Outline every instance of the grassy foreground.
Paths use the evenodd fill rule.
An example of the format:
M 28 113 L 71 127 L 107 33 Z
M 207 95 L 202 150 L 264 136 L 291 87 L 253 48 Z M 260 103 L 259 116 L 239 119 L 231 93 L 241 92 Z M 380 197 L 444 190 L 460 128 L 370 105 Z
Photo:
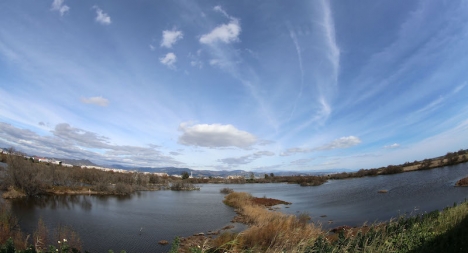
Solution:
M 359 228 L 343 229 L 336 233 L 324 231 L 308 222 L 308 215 L 294 216 L 272 211 L 254 203 L 250 194 L 234 192 L 226 196 L 224 202 L 228 205 L 234 207 L 239 214 L 250 227 L 245 231 L 237 234 L 225 233 L 214 239 L 207 239 L 204 244 L 194 248 L 186 249 L 179 248 L 178 244 L 173 245 L 172 252 L 279 252 L 307 253 L 318 252 L 409 252 L 413 253 L 420 252 L 468 252 L 468 201 L 446 209 L 421 215 L 399 218 L 386 223 L 376 224 Z
M 179 239 L 175 240 L 170 252 L 212 253 L 225 252 L 266 252 L 270 253 L 289 252 L 295 253 L 332 252 L 468 252 L 468 202 L 464 202 L 458 205 L 418 216 L 404 217 L 385 223 L 349 229 L 343 229 L 337 234 L 324 231 L 310 223 L 308 215 L 302 214 L 298 216 L 289 215 L 274 211 L 269 211 L 249 194 L 234 192 L 225 197 L 225 204 L 234 207 L 245 222 L 251 226 L 239 234 L 225 233 L 213 239 L 207 238 L 205 242 L 195 247 L 187 248 L 181 248 Z M 33 235 L 25 236 L 19 229 L 17 220 L 11 212 L 3 205 L 0 209 L 0 253 L 39 252 L 81 252 L 81 243 L 77 234 L 67 228 L 57 228 L 54 234 L 47 230 L 41 220 Z

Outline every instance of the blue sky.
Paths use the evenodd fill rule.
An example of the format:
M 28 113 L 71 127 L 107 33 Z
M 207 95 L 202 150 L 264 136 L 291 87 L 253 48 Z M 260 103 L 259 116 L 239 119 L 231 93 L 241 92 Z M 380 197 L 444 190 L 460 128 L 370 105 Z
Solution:
M 56 0 L 52 1 L 8 0 L 0 2 L 0 147 L 12 147 L 30 154 L 91 160 L 96 163 L 154 167 L 169 166 L 217 170 L 243 169 L 256 171 L 349 169 L 372 168 L 432 157 L 468 147 L 468 3 L 464 1 L 328 1 L 324 0 L 302 1 L 82 1 Z

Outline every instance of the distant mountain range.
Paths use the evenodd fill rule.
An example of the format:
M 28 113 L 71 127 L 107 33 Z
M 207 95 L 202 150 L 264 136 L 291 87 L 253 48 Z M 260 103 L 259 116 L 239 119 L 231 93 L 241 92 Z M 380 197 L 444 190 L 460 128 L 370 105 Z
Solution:
M 134 170 L 142 172 L 161 173 L 166 173 L 169 175 L 180 175 L 184 172 L 187 172 L 195 177 L 214 177 L 239 176 L 249 176 L 251 172 L 243 170 L 224 170 L 220 171 L 208 170 L 195 170 L 188 168 L 164 167 L 155 168 L 151 167 L 138 167 L 140 168 L 129 167 L 115 164 L 108 167 L 119 169 L 130 170 Z M 323 175 L 344 172 L 348 172 L 352 170 L 346 169 L 331 169 L 333 170 L 321 171 L 273 171 L 275 176 L 283 176 L 300 175 L 304 176 L 309 175 Z M 265 174 L 269 174 L 271 173 L 259 172 L 254 172 L 256 177 L 261 177 Z
M 74 159 L 58 158 L 54 158 L 59 161 L 60 161 L 65 164 L 70 164 L 76 166 L 100 166 L 98 165 L 97 165 L 88 160 L 84 159 Z
M 152 168 L 154 167 L 140 167 L 136 168 L 132 167 L 128 167 L 114 164 L 109 167 L 119 169 L 130 170 L 134 170 L 142 172 L 161 173 L 166 173 L 169 175 L 180 175 L 184 172 L 188 172 L 190 174 L 194 177 L 224 177 L 232 175 L 248 175 L 250 172 L 242 170 L 233 170 L 229 171 L 223 170 L 224 171 L 201 170 L 195 170 L 188 168 L 166 167 Z
M 216 177 L 239 176 L 249 176 L 251 172 L 243 170 L 224 170 L 220 171 L 208 170 L 195 170 L 188 168 L 166 167 L 135 167 L 125 166 L 117 164 L 109 165 L 99 165 L 92 162 L 86 159 L 77 159 L 57 158 L 53 159 L 61 161 L 65 164 L 70 164 L 76 166 L 96 166 L 135 171 L 155 173 L 166 173 L 169 175 L 180 175 L 184 172 L 188 172 L 190 174 L 194 177 Z M 304 176 L 309 175 L 324 175 L 337 173 L 344 172 L 348 172 L 353 171 L 348 169 L 329 169 L 331 170 L 319 171 L 308 170 L 306 171 L 271 171 L 276 176 L 283 176 L 300 175 Z M 263 177 L 264 174 L 270 174 L 270 172 L 253 171 L 256 177 Z

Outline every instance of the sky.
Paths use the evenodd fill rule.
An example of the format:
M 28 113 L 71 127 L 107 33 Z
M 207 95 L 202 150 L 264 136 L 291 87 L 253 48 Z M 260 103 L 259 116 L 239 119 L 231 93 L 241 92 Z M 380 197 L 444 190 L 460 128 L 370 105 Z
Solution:
M 333 1 L 323 0 L 301 1 L 199 1 L 191 0 L 135 1 L 7 0 L 0 3 L 0 147 L 11 147 L 31 155 L 88 160 L 101 165 L 118 164 L 133 167 L 186 167 L 199 170 L 296 171 L 353 170 L 373 168 L 439 156 L 468 147 L 468 2 L 463 0 L 439 1 L 373 1 Z

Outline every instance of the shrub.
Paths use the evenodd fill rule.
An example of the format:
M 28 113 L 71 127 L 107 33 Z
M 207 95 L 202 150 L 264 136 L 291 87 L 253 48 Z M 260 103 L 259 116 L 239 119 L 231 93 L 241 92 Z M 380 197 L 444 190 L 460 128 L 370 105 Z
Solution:
M 9 239 L 13 245 L 20 248 L 24 247 L 23 235 L 19 229 L 18 220 L 12 213 L 7 206 L 2 204 L 0 207 L 0 245 L 6 244 Z
M 382 174 L 384 175 L 393 174 L 402 173 L 404 171 L 403 168 L 404 167 L 398 166 L 390 165 L 388 166 L 382 170 Z
M 234 192 L 234 190 L 230 188 L 222 188 L 220 191 L 220 193 L 227 194 Z
M 133 189 L 131 185 L 122 183 L 118 183 L 115 185 L 114 192 L 115 194 L 122 195 L 127 195 L 133 192 Z
M 92 187 L 93 190 L 99 192 L 108 192 L 110 188 L 109 189 L 109 184 L 102 182 L 97 184 Z
M 43 174 L 36 165 L 28 160 L 25 160 L 23 157 L 14 155 L 7 155 L 7 162 L 8 164 L 5 177 L 5 184 L 8 186 L 12 186 L 15 188 L 20 190 L 29 196 L 36 195 L 45 191 L 45 187 L 44 187 L 40 177 L 44 175 Z
M 178 181 L 176 182 L 172 182 L 170 188 L 171 190 L 178 191 L 185 191 L 198 190 L 201 188 L 196 187 L 192 184 L 184 181 Z

